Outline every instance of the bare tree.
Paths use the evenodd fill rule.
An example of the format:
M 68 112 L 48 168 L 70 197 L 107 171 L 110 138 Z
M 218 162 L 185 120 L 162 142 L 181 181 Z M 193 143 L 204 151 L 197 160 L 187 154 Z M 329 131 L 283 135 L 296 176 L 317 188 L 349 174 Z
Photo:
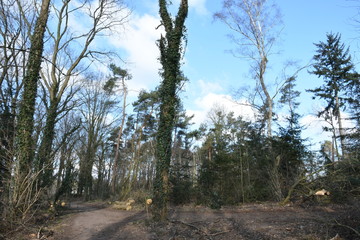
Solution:
M 11 175 L 14 165 L 14 157 L 15 151 L 14 147 L 16 119 L 18 103 L 22 86 L 22 80 L 25 74 L 26 62 L 28 54 L 26 50 L 30 45 L 29 35 L 26 23 L 15 0 L 5 0 L 0 2 L 0 91 L 0 178 L 0 200 L 7 204 L 11 195 L 10 191 Z M 24 2 L 21 9 L 28 15 L 28 21 L 33 22 L 35 17 L 32 5 Z M 10 209 L 4 206 L 5 211 Z
M 83 121 L 82 126 L 82 130 L 80 140 L 81 145 L 78 150 L 78 155 L 80 160 L 79 167 L 79 173 L 78 194 L 84 195 L 86 200 L 90 199 L 92 197 L 93 181 L 92 171 L 97 157 L 98 151 L 108 135 L 112 127 L 113 122 L 109 120 L 109 113 L 114 110 L 116 103 L 113 99 L 109 98 L 109 95 L 104 92 L 102 85 L 98 78 L 94 78 L 91 80 L 90 76 L 87 80 L 86 78 L 84 84 L 85 87 L 81 93 L 81 96 L 83 101 L 83 105 L 81 109 L 81 113 Z
M 100 49 L 95 48 L 92 44 L 99 38 L 110 34 L 118 28 L 124 26 L 131 12 L 122 0 L 102 0 L 96 3 L 89 1 L 85 1 L 78 5 L 74 4 L 69 0 L 63 0 L 58 4 L 54 3 L 52 7 L 55 13 L 56 27 L 48 26 L 47 30 L 50 40 L 47 50 L 49 55 L 50 60 L 45 62 L 46 66 L 41 72 L 43 86 L 48 92 L 49 103 L 47 103 L 47 113 L 43 136 L 38 152 L 38 168 L 42 168 L 45 165 L 50 165 L 43 174 L 42 185 L 45 186 L 52 183 L 51 178 L 53 173 L 52 156 L 52 148 L 55 132 L 55 126 L 60 117 L 65 115 L 69 110 L 73 108 L 71 100 L 75 92 L 73 87 L 76 76 L 88 68 L 93 61 L 102 60 L 106 57 L 110 58 L 114 53 Z M 91 23 L 86 28 L 79 32 L 75 30 L 71 24 L 71 18 L 73 18 L 78 14 L 82 14 L 82 20 Z
M 227 25 L 232 32 L 230 36 L 232 40 L 238 47 L 236 50 L 232 51 L 235 56 L 252 60 L 251 68 L 254 74 L 254 78 L 256 81 L 256 90 L 254 94 L 261 98 L 263 105 L 263 109 L 267 123 L 267 136 L 271 138 L 272 134 L 273 100 L 273 97 L 270 92 L 268 86 L 270 81 L 266 77 L 266 73 L 268 66 L 269 57 L 273 52 L 273 46 L 280 32 L 277 28 L 281 22 L 281 17 L 278 9 L 274 4 L 270 5 L 270 0 L 224 0 L 222 11 L 215 14 L 215 18 L 220 20 Z
M 113 163 L 113 172 L 111 182 L 111 191 L 113 195 L 116 193 L 116 187 L 118 175 L 118 166 L 119 154 L 120 144 L 122 137 L 124 129 L 124 127 L 127 115 L 126 113 L 128 89 L 126 84 L 125 81 L 131 79 L 131 75 L 125 70 L 112 64 L 110 67 L 112 70 L 114 75 L 115 75 L 113 79 L 111 79 L 115 82 L 116 78 L 120 78 L 121 84 L 121 90 L 123 95 L 122 104 L 122 108 L 121 121 L 116 141 L 115 152 Z
M 251 69 L 254 75 L 255 83 L 255 90 L 253 94 L 253 98 L 260 98 L 262 105 L 257 108 L 264 116 L 266 123 L 266 132 L 269 140 L 272 138 L 272 127 L 274 99 L 278 93 L 280 88 L 272 95 L 269 85 L 273 82 L 266 78 L 266 74 L 268 67 L 269 58 L 274 52 L 273 47 L 281 31 L 278 27 L 281 25 L 281 17 L 279 10 L 275 4 L 271 4 L 271 0 L 224 0 L 222 11 L 215 14 L 214 17 L 220 20 L 227 25 L 232 32 L 230 36 L 232 40 L 238 47 L 236 50 L 232 51 L 235 56 L 251 60 Z M 270 140 L 268 142 L 268 156 L 270 163 L 268 171 L 275 198 L 280 201 L 282 198 L 280 178 L 278 170 L 280 163 L 280 159 L 274 155 L 272 149 Z
M 20 202 L 20 204 L 25 204 L 24 201 L 29 198 L 23 198 L 24 195 L 37 196 L 37 190 L 33 195 L 33 189 L 31 186 L 22 184 L 30 179 L 29 175 L 32 175 L 32 167 L 35 152 L 34 151 L 33 131 L 34 129 L 34 117 L 37 94 L 37 90 L 39 77 L 39 73 L 41 68 L 42 57 L 44 45 L 44 40 L 45 30 L 49 14 L 50 0 L 43 0 L 41 4 L 40 12 L 37 18 L 34 30 L 31 36 L 29 53 L 26 65 L 26 70 L 23 81 L 23 90 L 21 99 L 16 132 L 16 153 L 17 165 L 14 189 L 13 202 Z M 21 208 L 15 205 L 20 214 L 24 217 L 27 211 L 21 211 Z M 30 199 L 34 199 L 31 196 Z
M 155 140 L 150 135 L 155 136 L 151 133 L 157 125 L 153 124 L 159 120 L 156 118 L 158 107 L 158 96 L 156 91 L 148 93 L 142 91 L 139 95 L 139 100 L 133 104 L 136 115 L 136 121 L 134 126 L 134 130 L 131 140 L 130 138 L 131 146 L 131 155 L 127 173 L 124 177 L 124 181 L 122 185 L 122 196 L 127 197 L 129 193 L 133 190 L 133 188 L 139 180 L 139 173 L 141 168 L 143 164 L 148 158 L 152 158 L 154 150 L 152 143 Z
M 75 155 L 77 144 L 79 141 L 78 134 L 81 123 L 79 116 L 75 112 L 71 112 L 73 113 L 68 114 L 63 118 L 59 122 L 55 141 L 58 141 L 54 144 L 58 149 L 54 150 L 56 153 L 54 157 L 57 161 L 58 165 L 57 164 L 58 171 L 55 177 L 56 180 L 54 202 L 56 202 L 62 195 L 68 196 L 71 194 L 72 188 L 74 184 L 75 178 Z

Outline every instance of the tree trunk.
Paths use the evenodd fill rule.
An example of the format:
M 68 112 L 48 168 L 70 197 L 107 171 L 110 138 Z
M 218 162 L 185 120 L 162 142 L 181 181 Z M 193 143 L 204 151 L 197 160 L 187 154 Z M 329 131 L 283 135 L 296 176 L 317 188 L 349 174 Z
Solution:
M 59 161 L 59 167 L 56 179 L 56 191 L 58 192 L 61 186 L 61 182 L 64 176 L 63 172 L 65 168 L 65 161 L 67 157 L 68 153 L 67 152 L 66 146 L 64 143 L 61 147 Z
M 39 148 L 38 159 L 37 158 L 38 164 L 38 170 L 40 170 L 44 173 L 41 174 L 41 187 L 50 187 L 53 182 L 53 153 L 52 148 L 53 142 L 55 135 L 55 127 L 57 115 L 58 101 L 57 99 L 51 99 L 49 108 L 47 112 L 47 116 L 45 126 L 43 133 L 43 137 Z
M 270 166 L 270 171 L 269 171 L 271 183 L 271 188 L 273 192 L 273 196 L 276 201 L 281 201 L 283 198 L 283 194 L 282 194 L 280 177 L 279 168 L 281 159 L 280 156 L 277 156 L 274 160 L 273 166 Z
M 126 102 L 128 91 L 127 93 L 127 88 L 125 84 L 125 80 L 126 79 L 122 78 L 122 85 L 124 93 L 123 102 L 123 110 L 122 119 L 118 135 L 116 145 L 115 154 L 114 158 L 113 169 L 111 191 L 114 196 L 116 192 L 117 177 L 118 173 L 118 163 L 119 153 L 120 143 L 122 136 L 126 118 Z
M 18 120 L 17 132 L 16 136 L 17 140 L 17 157 L 19 165 L 19 174 L 24 177 L 30 170 L 32 165 L 34 154 L 34 144 L 32 136 L 34 125 L 35 102 L 37 94 L 37 88 L 41 66 L 43 49 L 44 42 L 43 42 L 45 30 L 49 13 L 50 0 L 43 0 L 42 3 L 40 13 L 35 26 L 34 32 L 31 38 L 31 45 L 27 64 L 27 68 L 23 82 L 24 90 L 23 88 L 22 99 L 20 105 L 20 110 Z
M 345 135 L 342 122 L 340 109 L 340 105 L 338 96 L 335 97 L 336 103 L 337 112 L 336 116 L 338 121 L 339 131 L 340 142 L 341 146 L 342 156 L 344 157 L 346 154 L 345 137 Z
M 159 11 L 166 34 L 165 38 L 162 35 L 159 41 L 160 59 L 163 68 L 162 75 L 163 81 L 159 89 L 161 102 L 160 109 L 160 115 L 157 138 L 156 167 L 156 173 L 154 185 L 154 206 L 153 210 L 155 220 L 165 220 L 167 216 L 167 204 L 169 196 L 169 172 L 171 156 L 172 134 L 176 112 L 176 108 L 178 104 L 177 91 L 181 83 L 182 78 L 180 68 L 181 50 L 181 42 L 184 36 L 184 24 L 188 11 L 188 0 L 181 0 L 180 6 L 175 21 L 172 20 L 167 9 L 167 0 L 159 0 Z
M 36 21 L 33 35 L 31 37 L 31 44 L 26 68 L 26 72 L 23 81 L 23 90 L 18 119 L 18 123 L 16 131 L 16 152 L 17 168 L 15 174 L 14 188 L 12 194 L 12 201 L 14 204 L 12 214 L 21 216 L 24 218 L 28 211 L 39 197 L 40 189 L 34 189 L 33 184 L 37 179 L 37 174 L 31 175 L 34 153 L 35 155 L 34 147 L 35 143 L 33 139 L 34 121 L 34 117 L 37 92 L 37 88 L 41 66 L 44 42 L 44 35 L 49 13 L 50 0 L 43 0 L 41 6 L 40 13 Z M 30 196 L 25 200 L 23 196 Z
M 266 115 L 265 115 L 267 123 L 267 135 L 270 139 L 272 136 L 272 124 L 273 106 L 273 102 L 271 97 L 266 86 L 264 76 L 266 71 L 267 65 L 267 60 L 266 56 L 262 56 L 263 55 L 262 54 L 260 50 L 261 61 L 260 59 L 259 68 L 259 79 L 262 90 L 266 97 L 265 102 Z

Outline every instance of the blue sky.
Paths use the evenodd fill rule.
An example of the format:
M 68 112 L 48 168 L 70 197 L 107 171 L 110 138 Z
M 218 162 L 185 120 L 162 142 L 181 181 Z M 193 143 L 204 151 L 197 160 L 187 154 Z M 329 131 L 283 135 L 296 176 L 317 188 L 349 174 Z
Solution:
M 206 119 L 206 115 L 214 105 L 222 105 L 227 109 L 243 115 L 251 116 L 251 110 L 243 108 L 225 99 L 233 99 L 231 92 L 254 81 L 249 77 L 249 64 L 246 60 L 233 57 L 227 50 L 233 49 L 234 45 L 227 36 L 229 29 L 221 22 L 213 20 L 213 14 L 221 9 L 221 0 L 189 0 L 190 7 L 189 14 L 186 24 L 188 31 L 188 42 L 182 70 L 190 80 L 186 85 L 185 90 L 182 94 L 184 105 L 189 114 L 194 114 L 197 125 Z M 280 76 L 286 60 L 297 61 L 298 66 L 304 66 L 310 61 L 316 49 L 313 43 L 326 40 L 326 33 L 341 33 L 343 42 L 350 47 L 355 65 L 359 62 L 359 41 L 360 33 L 356 28 L 356 23 L 351 19 L 357 16 L 357 10 L 356 6 L 360 4 L 355 1 L 337 0 L 279 0 L 275 2 L 281 10 L 284 27 L 276 47 L 281 53 L 269 59 L 268 82 L 273 83 L 276 78 Z M 126 67 L 132 73 L 133 78 L 129 83 L 129 88 L 133 90 L 132 98 L 134 99 L 140 89 L 152 90 L 159 84 L 160 80 L 158 73 L 160 66 L 157 60 L 158 50 L 155 44 L 161 33 L 161 29 L 155 30 L 160 21 L 158 14 L 157 0 L 137 0 L 130 4 L 133 10 L 133 15 L 125 32 L 108 39 L 109 43 L 118 48 L 127 63 Z M 313 116 L 315 112 L 322 104 L 318 101 L 312 101 L 310 93 L 305 93 L 304 90 L 318 86 L 322 83 L 320 79 L 309 74 L 304 69 L 298 76 L 297 86 L 301 93 L 299 112 L 303 115 L 302 123 L 309 127 L 305 135 L 318 141 L 321 134 L 321 123 Z M 176 9 L 180 0 L 173 0 Z

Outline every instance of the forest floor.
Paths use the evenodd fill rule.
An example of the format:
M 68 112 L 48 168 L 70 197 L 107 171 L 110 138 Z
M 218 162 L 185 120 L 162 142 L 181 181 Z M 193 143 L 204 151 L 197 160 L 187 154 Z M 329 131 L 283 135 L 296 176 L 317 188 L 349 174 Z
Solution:
M 155 224 L 145 210 L 139 208 L 129 211 L 117 210 L 105 203 L 94 202 L 90 203 L 74 202 L 55 219 L 47 223 L 49 225 L 32 233 L 28 232 L 22 239 L 75 240 L 156 240 L 205 239 L 224 239 L 228 240 L 245 239 L 254 240 L 259 239 L 277 239 L 281 240 L 300 239 L 304 240 L 331 239 L 338 234 L 341 238 L 334 239 L 360 239 L 359 231 L 360 221 L 360 204 L 347 205 L 297 206 L 281 206 L 275 203 L 247 204 L 235 207 L 224 207 L 218 211 L 203 207 L 193 206 L 171 207 L 168 221 Z M 8 239 L 20 239 L 18 235 L 13 238 Z

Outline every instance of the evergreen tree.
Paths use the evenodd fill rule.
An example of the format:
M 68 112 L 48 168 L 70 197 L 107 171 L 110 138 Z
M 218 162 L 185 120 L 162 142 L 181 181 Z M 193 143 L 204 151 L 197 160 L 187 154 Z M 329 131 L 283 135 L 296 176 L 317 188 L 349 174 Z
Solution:
M 345 109 L 346 104 L 350 99 L 346 94 L 345 89 L 352 85 L 354 81 L 357 81 L 358 75 L 356 72 L 349 53 L 349 49 L 341 42 L 341 35 L 331 33 L 327 35 L 327 41 L 315 44 L 317 48 L 317 53 L 314 57 L 315 62 L 313 65 L 313 71 L 309 72 L 316 75 L 320 78 L 324 78 L 324 84 L 317 88 L 307 91 L 314 93 L 314 99 L 319 98 L 325 100 L 327 103 L 326 107 L 317 114 L 320 116 L 325 114 L 325 118 L 333 116 L 338 120 L 339 134 L 342 152 L 345 153 L 345 140 L 344 142 L 345 134 L 342 122 L 341 111 Z
M 175 120 L 175 123 L 172 154 L 170 172 L 170 180 L 172 187 L 170 194 L 171 201 L 176 204 L 180 204 L 189 203 L 191 199 L 193 191 L 193 175 L 191 170 L 194 170 L 193 155 L 190 149 L 193 139 L 197 139 L 199 134 L 197 130 L 192 131 L 189 129 L 192 124 L 191 122 L 194 116 L 187 116 L 185 111 L 181 105 Z
M 303 129 L 299 122 L 300 115 L 296 111 L 299 105 L 296 99 L 300 96 L 300 92 L 295 90 L 296 75 L 288 78 L 285 85 L 281 90 L 281 96 L 279 102 L 287 106 L 290 114 L 286 117 L 287 126 L 284 127 L 280 126 L 278 136 L 273 141 L 274 150 L 277 156 L 278 162 L 277 170 L 281 180 L 281 185 L 282 195 L 287 194 L 289 197 L 289 192 L 294 190 L 292 188 L 296 182 L 300 179 L 300 175 L 304 172 L 304 165 L 309 153 L 304 143 L 306 140 L 302 139 L 301 132 Z
M 198 194 L 198 201 L 213 208 L 220 208 L 222 204 L 235 204 L 240 202 L 259 201 L 269 200 L 272 194 L 268 171 L 269 163 L 266 158 L 267 152 L 265 152 L 267 139 L 259 133 L 259 127 L 245 121 L 240 117 L 235 117 L 233 112 L 227 113 L 220 109 L 216 109 L 210 115 L 210 122 L 208 126 L 202 126 L 201 131 L 205 133 L 204 142 L 197 154 L 200 158 L 201 164 L 199 171 Z
M 354 129 L 351 132 L 348 136 L 349 138 L 349 142 L 348 150 L 352 156 L 348 156 L 351 158 L 355 159 L 359 159 L 360 147 L 360 77 L 358 73 L 356 78 L 348 84 L 347 95 L 350 96 L 349 102 L 350 104 L 350 109 L 351 115 L 350 117 L 353 121 L 355 125 Z
M 128 90 L 125 81 L 131 79 L 131 76 L 128 71 L 119 67 L 114 64 L 110 64 L 110 68 L 112 72 L 112 77 L 109 78 L 104 85 L 103 88 L 106 93 L 110 95 L 115 93 L 118 88 L 117 82 L 120 81 L 121 83 L 122 100 L 121 121 L 118 131 L 115 143 L 115 150 L 113 164 L 113 172 L 111 182 L 111 191 L 113 195 L 116 194 L 118 166 L 119 151 L 120 145 L 122 138 L 126 117 L 127 100 Z

